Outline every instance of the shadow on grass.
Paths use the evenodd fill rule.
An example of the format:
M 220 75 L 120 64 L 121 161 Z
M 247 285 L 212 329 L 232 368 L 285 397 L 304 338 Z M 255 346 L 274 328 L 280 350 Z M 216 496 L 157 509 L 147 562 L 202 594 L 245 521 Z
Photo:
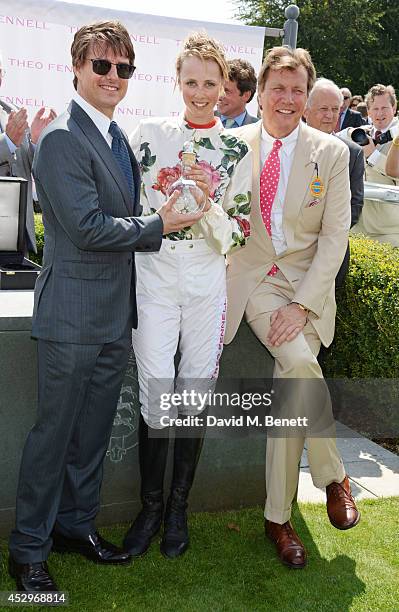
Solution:
M 330 559 L 325 558 L 321 556 L 318 546 L 311 533 L 297 504 L 296 503 L 293 513 L 293 523 L 297 532 L 300 536 L 308 553 L 308 564 L 304 571 L 303 581 L 305 586 L 304 600 L 302 602 L 295 596 L 292 609 L 302 610 L 335 610 L 345 612 L 352 609 L 354 599 L 366 591 L 366 585 L 356 574 L 356 560 L 345 554 L 340 554 Z M 327 513 L 319 509 L 319 518 L 321 522 L 328 522 Z
M 273 544 L 264 538 L 262 508 L 249 509 L 233 512 L 190 515 L 191 547 L 183 557 L 172 561 L 164 559 L 159 551 L 159 540 L 154 542 L 148 554 L 127 567 L 101 567 L 90 563 L 75 555 L 51 555 L 48 562 L 60 589 L 69 591 L 70 604 L 67 610 L 83 612 L 116 610 L 145 612 L 154 610 L 186 612 L 250 612 L 331 611 L 344 612 L 351 609 L 354 599 L 365 591 L 365 584 L 356 576 L 356 561 L 344 554 L 336 555 L 336 545 L 327 550 L 328 559 L 322 557 L 298 507 L 294 511 L 293 522 L 308 551 L 309 563 L 304 570 L 291 570 L 283 566 L 276 556 Z M 328 537 L 330 531 L 326 525 L 327 517 L 319 506 L 317 512 L 309 511 L 313 531 L 317 540 Z M 126 525 L 102 530 L 103 534 L 116 543 L 121 543 Z M 3 546 L 2 573 L 2 590 L 11 590 L 16 587 L 6 574 L 5 551 Z

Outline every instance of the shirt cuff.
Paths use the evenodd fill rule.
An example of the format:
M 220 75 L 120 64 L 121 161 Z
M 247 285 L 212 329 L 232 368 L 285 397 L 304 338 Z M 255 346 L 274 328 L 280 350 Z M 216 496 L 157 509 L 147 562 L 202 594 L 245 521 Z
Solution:
M 220 205 L 217 205 L 209 196 L 208 200 L 210 207 L 204 214 L 203 216 L 205 219 L 215 217 L 223 216 L 223 211 Z
M 5 139 L 7 143 L 9 150 L 12 155 L 16 152 L 17 148 L 18 148 L 8 136 L 5 132 Z
M 367 164 L 371 166 L 374 166 L 378 161 L 381 156 L 381 153 L 377 150 L 375 150 L 367 159 Z

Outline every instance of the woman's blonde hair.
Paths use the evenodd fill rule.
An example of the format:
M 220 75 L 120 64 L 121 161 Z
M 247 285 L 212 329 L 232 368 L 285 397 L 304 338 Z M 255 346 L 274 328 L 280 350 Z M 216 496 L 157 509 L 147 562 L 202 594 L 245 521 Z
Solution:
M 176 58 L 176 73 L 178 85 L 180 83 L 180 74 L 183 61 L 189 57 L 196 57 L 203 61 L 212 60 L 218 65 L 223 81 L 228 80 L 229 71 L 223 48 L 216 40 L 210 37 L 204 32 L 193 32 L 184 42 L 183 49 Z

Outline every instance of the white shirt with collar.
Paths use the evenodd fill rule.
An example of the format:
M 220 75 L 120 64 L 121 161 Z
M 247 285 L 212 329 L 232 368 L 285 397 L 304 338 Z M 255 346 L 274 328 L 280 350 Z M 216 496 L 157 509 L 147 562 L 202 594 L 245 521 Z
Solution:
M 279 139 L 282 143 L 279 153 L 280 161 L 280 174 L 278 187 L 271 213 L 271 237 L 273 245 L 277 255 L 281 254 L 287 249 L 287 245 L 283 227 L 283 206 L 287 189 L 288 181 L 290 174 L 299 132 L 299 124 L 288 136 Z M 261 169 L 263 167 L 267 157 L 272 149 L 275 139 L 267 133 L 262 124 L 260 155 Z
M 377 147 L 367 159 L 366 161 L 368 165 L 373 166 L 377 163 L 382 154 L 380 152 Z M 395 116 L 392 121 L 387 127 L 382 130 L 380 130 L 382 134 L 386 133 L 389 129 L 390 131 L 394 127 L 392 136 L 395 137 L 398 132 L 398 121 Z M 371 131 L 371 137 L 374 138 L 377 129 L 373 124 Z
M 112 143 L 112 137 L 109 131 L 111 120 L 105 115 L 90 104 L 76 92 L 74 93 L 73 99 L 87 114 L 96 126 L 110 147 L 111 149 Z

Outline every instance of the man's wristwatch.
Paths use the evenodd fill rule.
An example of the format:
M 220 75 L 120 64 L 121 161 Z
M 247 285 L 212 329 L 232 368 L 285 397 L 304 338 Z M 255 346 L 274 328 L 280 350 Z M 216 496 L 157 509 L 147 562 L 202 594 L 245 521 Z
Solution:
M 290 303 L 298 305 L 300 309 L 304 311 L 307 316 L 309 313 L 309 309 L 304 306 L 301 304 L 297 302 L 293 301 Z

